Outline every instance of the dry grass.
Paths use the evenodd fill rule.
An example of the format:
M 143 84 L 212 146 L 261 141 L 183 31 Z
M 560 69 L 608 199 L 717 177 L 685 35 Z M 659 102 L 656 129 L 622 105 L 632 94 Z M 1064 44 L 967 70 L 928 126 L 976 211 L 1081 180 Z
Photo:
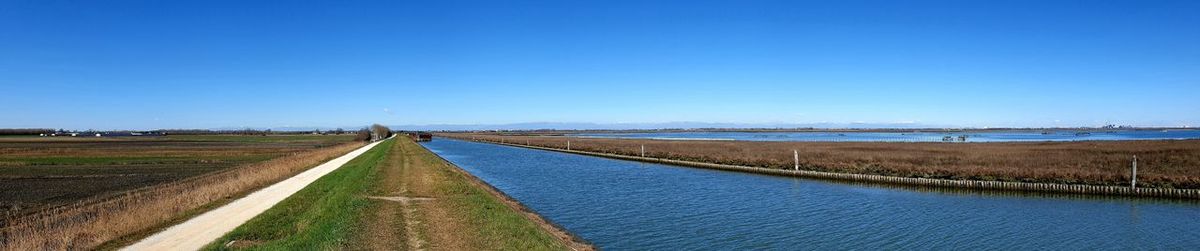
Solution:
M 203 136 L 96 138 L 75 138 L 71 141 L 62 141 L 58 138 L 40 137 L 0 140 L 0 192 L 0 227 L 6 219 L 88 199 L 94 200 L 121 194 L 131 190 L 162 184 L 314 149 L 348 142 L 349 137 L 303 135 L 299 136 Z
M 150 229 L 180 217 L 190 211 L 210 204 L 286 178 L 320 163 L 360 147 L 364 143 L 347 143 L 334 146 L 287 154 L 282 157 L 173 182 L 140 189 L 98 201 L 90 200 L 8 220 L 5 227 L 0 230 L 0 250 L 68 250 L 91 249 L 111 240 Z
M 967 180 L 990 180 L 1103 185 L 1128 185 L 1128 173 L 1132 156 L 1137 155 L 1139 159 L 1138 186 L 1200 189 L 1200 140 L 1045 142 L 968 143 L 814 142 L 693 141 L 674 141 L 662 140 L 575 138 L 540 136 L 506 136 L 475 134 L 443 134 L 442 136 L 484 140 L 558 148 L 565 148 L 567 139 L 571 140 L 571 149 L 636 156 L 640 154 L 640 146 L 645 144 L 647 157 L 652 157 L 770 168 L 792 168 L 794 163 L 792 150 L 798 150 L 801 169 L 821 171 Z

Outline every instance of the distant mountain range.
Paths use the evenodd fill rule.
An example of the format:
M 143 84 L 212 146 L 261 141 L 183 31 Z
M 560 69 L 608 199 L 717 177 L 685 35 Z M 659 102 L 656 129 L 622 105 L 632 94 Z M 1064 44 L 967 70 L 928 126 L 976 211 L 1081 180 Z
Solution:
M 530 122 L 528 123 L 493 124 L 438 124 L 416 125 L 387 125 L 394 130 L 427 131 L 462 131 L 485 130 L 538 130 L 542 129 L 563 130 L 632 130 L 718 128 L 733 129 L 762 128 L 814 128 L 825 129 L 829 128 L 846 129 L 887 128 L 940 128 L 945 126 L 911 123 L 729 123 L 695 122 L 636 123 L 580 123 L 558 122 Z M 241 130 L 245 129 L 283 131 L 296 131 L 331 130 L 339 128 L 347 130 L 355 130 L 366 126 L 327 127 L 231 127 L 209 128 L 213 130 Z
M 359 126 L 335 127 L 268 127 L 228 127 L 208 128 L 208 130 L 221 131 L 251 130 L 261 130 L 284 131 L 310 131 L 319 130 L 323 131 L 328 130 L 332 130 L 340 128 L 346 130 L 355 130 L 367 127 L 369 125 L 363 125 Z

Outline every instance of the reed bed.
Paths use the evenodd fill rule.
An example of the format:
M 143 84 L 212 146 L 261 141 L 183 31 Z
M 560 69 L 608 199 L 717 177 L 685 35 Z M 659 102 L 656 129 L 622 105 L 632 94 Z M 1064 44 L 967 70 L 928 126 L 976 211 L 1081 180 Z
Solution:
M 799 152 L 800 170 L 942 179 L 1128 186 L 1131 161 L 1135 154 L 1138 158 L 1138 187 L 1200 189 L 1200 140 L 1107 141 L 1056 142 L 953 143 L 929 142 L 767 142 L 743 141 L 685 141 L 634 139 L 613 139 L 546 136 L 517 136 L 486 134 L 442 134 L 439 136 L 556 148 L 566 148 L 569 140 L 571 150 L 639 156 L 643 145 L 647 157 L 779 169 L 792 169 L 794 165 L 793 150 Z
M 192 211 L 279 181 L 328 160 L 344 154 L 363 145 L 360 141 L 300 152 L 290 153 L 282 157 L 164 184 L 143 188 L 100 200 L 82 201 L 48 210 L 7 220 L 0 232 L 0 250 L 71 250 L 92 249 L 108 242 L 128 235 L 140 233 L 160 226 L 185 215 Z

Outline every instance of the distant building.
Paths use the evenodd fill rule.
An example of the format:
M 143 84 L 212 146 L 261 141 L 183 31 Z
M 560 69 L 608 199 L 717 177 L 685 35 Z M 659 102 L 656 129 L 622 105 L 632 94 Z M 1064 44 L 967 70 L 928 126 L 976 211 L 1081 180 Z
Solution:
M 404 133 L 408 136 L 413 140 L 417 142 L 425 142 L 432 141 L 433 136 L 431 133 L 425 132 L 406 132 Z

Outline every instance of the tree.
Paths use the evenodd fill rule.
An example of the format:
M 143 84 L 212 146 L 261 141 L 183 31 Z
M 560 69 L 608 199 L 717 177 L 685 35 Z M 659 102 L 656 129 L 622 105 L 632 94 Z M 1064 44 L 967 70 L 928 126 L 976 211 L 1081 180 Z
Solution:
M 370 130 L 366 128 L 361 128 L 363 129 L 358 130 L 355 134 L 354 140 L 359 141 L 369 141 L 372 139 Z
M 371 133 L 373 141 L 381 140 L 391 136 L 391 131 L 388 127 L 378 124 L 373 124 L 371 127 Z
M 21 128 L 17 129 L 0 129 L 0 135 L 32 135 L 47 134 L 51 134 L 56 131 L 53 129 L 47 129 L 29 128 L 27 129 Z

